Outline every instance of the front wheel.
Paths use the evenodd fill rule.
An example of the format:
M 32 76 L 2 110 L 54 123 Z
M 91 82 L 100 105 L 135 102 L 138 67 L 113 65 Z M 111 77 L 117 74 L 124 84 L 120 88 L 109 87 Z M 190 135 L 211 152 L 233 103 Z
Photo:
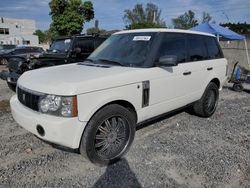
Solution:
M 194 104 L 193 106 L 193 110 L 196 115 L 203 117 L 208 117 L 212 116 L 216 109 L 218 102 L 219 96 L 219 92 L 218 87 L 215 83 L 211 82 L 210 82 L 207 87 L 201 99 Z
M 123 156 L 128 150 L 133 141 L 135 133 L 135 117 L 133 113 L 127 109 L 119 105 L 115 104 L 110 105 L 106 106 L 97 112 L 91 119 L 87 125 L 83 134 L 80 146 L 80 153 L 82 154 L 94 163 L 105 164 L 113 163 Z

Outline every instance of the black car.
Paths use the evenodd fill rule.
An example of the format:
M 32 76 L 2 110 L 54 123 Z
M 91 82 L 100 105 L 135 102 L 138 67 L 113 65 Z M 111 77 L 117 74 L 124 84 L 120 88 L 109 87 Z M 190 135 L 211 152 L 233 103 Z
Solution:
M 3 58 L 1 58 L 1 54 L 3 54 L 8 51 L 14 48 L 16 48 L 16 45 L 1 44 L 0 47 L 0 65 L 2 65 L 7 64 L 7 60 Z
M 43 52 L 44 51 L 41 47 L 31 46 L 19 46 L 9 45 L 6 47 L 7 46 L 2 46 L 2 50 L 0 50 L 0 64 L 7 64 L 10 58 L 14 56 L 18 56 L 25 57 L 27 56 L 39 54 Z M 14 47 L 14 48 L 11 47 L 15 46 Z
M 99 45 L 107 39 L 107 36 L 93 35 L 76 35 L 69 37 L 61 37 L 54 40 L 48 50 L 37 57 L 30 57 L 28 58 L 20 56 L 14 56 L 8 59 L 8 64 L 9 72 L 4 72 L 0 73 L 1 78 L 7 80 L 8 85 L 11 89 L 15 91 L 17 80 L 21 74 L 26 71 L 44 67 L 66 64 L 84 61 Z

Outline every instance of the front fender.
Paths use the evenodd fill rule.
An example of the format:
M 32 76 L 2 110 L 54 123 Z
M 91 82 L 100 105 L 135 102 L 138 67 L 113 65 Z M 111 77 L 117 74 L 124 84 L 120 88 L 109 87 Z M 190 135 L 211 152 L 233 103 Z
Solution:
M 136 111 L 140 109 L 142 104 L 142 84 L 140 83 L 134 83 L 136 84 L 132 84 L 119 87 L 111 88 L 103 90 L 96 91 L 83 94 L 77 96 L 78 112 L 78 116 L 80 121 L 89 121 L 92 116 L 100 109 L 107 104 L 113 102 L 113 101 L 122 100 L 126 101 L 132 104 L 136 110 Z

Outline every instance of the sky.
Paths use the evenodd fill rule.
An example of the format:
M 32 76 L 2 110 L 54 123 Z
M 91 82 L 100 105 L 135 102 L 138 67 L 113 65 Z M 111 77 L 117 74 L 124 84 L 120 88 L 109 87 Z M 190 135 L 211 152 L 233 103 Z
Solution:
M 132 9 L 136 3 L 142 3 L 145 7 L 147 3 L 154 3 L 161 9 L 162 13 L 161 17 L 166 23 L 168 27 L 173 27 L 171 19 L 175 18 L 187 11 L 191 10 L 195 12 L 198 19 L 201 20 L 203 10 L 204 11 L 208 12 L 217 23 L 232 22 L 245 22 L 250 23 L 250 0 L 92 0 L 94 6 L 95 18 L 99 20 L 99 28 L 109 30 L 118 29 L 122 29 L 126 26 L 123 21 L 124 9 Z M 50 10 L 48 4 L 50 0 L 0 0 L 0 17 L 4 17 L 28 19 L 33 19 L 36 21 L 37 29 L 46 30 L 48 29 L 51 22 L 51 19 L 49 14 Z M 84 30 L 94 26 L 94 20 L 84 24 Z

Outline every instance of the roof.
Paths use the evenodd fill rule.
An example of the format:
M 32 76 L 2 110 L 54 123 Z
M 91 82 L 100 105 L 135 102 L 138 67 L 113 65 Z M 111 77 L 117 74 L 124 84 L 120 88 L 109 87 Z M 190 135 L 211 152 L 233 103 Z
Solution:
M 210 23 L 204 23 L 197 26 L 190 29 L 190 30 L 194 31 L 205 32 L 215 35 L 219 35 L 226 39 L 235 40 L 244 40 L 245 38 L 245 36 L 239 34 L 234 32 L 229 29 L 226 28 L 219 25 L 214 24 Z
M 101 35 L 93 33 L 94 34 L 77 34 L 69 36 L 62 36 L 56 37 L 52 40 L 57 40 L 70 39 L 75 37 L 80 38 L 96 38 L 94 37 L 106 38 L 109 36 L 107 35 Z
M 214 35 L 208 33 L 195 31 L 185 30 L 178 29 L 174 29 L 158 28 L 154 28 L 150 29 L 142 29 L 126 30 L 114 33 L 113 35 L 118 34 L 131 33 L 135 33 L 152 32 L 164 32 L 181 33 L 194 34 L 203 35 L 210 36 L 214 37 Z

